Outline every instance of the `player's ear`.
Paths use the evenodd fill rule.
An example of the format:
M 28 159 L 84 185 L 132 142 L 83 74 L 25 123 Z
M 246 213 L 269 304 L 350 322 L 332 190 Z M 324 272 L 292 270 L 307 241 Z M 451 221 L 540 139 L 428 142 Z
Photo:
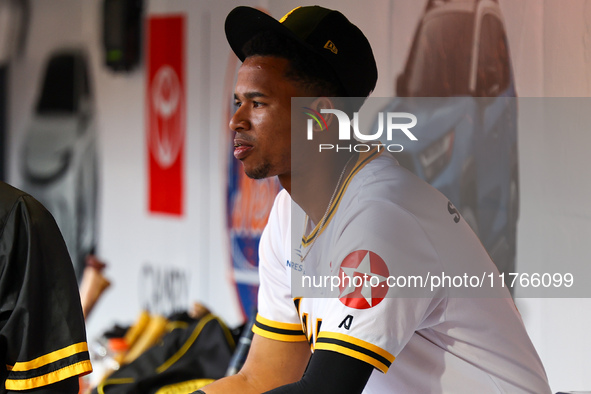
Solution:
M 311 104 L 311 108 L 321 114 L 324 119 L 328 128 L 331 124 L 334 118 L 334 114 L 330 113 L 322 113 L 321 110 L 324 109 L 335 109 L 334 102 L 331 97 L 317 97 Z M 316 125 L 313 131 L 321 131 L 320 126 Z M 318 130 L 315 129 L 318 128 Z

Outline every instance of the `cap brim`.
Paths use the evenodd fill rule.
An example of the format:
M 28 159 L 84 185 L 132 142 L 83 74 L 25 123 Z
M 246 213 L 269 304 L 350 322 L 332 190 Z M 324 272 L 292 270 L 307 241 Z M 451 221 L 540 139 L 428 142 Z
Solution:
M 296 40 L 307 48 L 307 44 L 277 20 L 264 12 L 251 7 L 239 6 L 232 10 L 228 15 L 225 22 L 225 33 L 228 41 L 233 51 L 242 62 L 246 57 L 242 51 L 243 45 L 258 33 L 264 31 L 271 31 L 288 36 Z

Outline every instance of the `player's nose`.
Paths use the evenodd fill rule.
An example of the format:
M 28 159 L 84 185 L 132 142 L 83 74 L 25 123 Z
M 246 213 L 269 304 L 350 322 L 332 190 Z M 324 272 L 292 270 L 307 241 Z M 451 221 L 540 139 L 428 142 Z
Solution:
M 229 124 L 230 129 L 233 131 L 242 131 L 250 129 L 250 123 L 248 120 L 246 112 L 241 105 L 231 118 Z

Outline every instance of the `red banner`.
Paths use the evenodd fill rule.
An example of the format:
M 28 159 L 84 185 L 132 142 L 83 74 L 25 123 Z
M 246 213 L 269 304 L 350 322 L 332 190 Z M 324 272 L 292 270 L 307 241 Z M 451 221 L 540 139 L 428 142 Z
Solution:
M 149 212 L 172 214 L 181 216 L 183 212 L 184 176 L 184 149 L 186 129 L 185 61 L 184 57 L 185 43 L 185 16 L 167 16 L 165 17 L 150 17 L 148 23 L 147 70 L 147 122 L 149 169 Z

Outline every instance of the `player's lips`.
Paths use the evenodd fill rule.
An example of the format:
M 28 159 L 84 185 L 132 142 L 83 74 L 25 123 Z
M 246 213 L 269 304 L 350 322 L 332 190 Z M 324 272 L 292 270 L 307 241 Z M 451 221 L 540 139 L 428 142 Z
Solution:
M 236 159 L 241 160 L 242 160 L 248 156 L 249 152 L 253 149 L 253 145 L 247 141 L 243 139 L 239 139 L 237 138 L 235 139 L 234 140 L 234 155 Z

